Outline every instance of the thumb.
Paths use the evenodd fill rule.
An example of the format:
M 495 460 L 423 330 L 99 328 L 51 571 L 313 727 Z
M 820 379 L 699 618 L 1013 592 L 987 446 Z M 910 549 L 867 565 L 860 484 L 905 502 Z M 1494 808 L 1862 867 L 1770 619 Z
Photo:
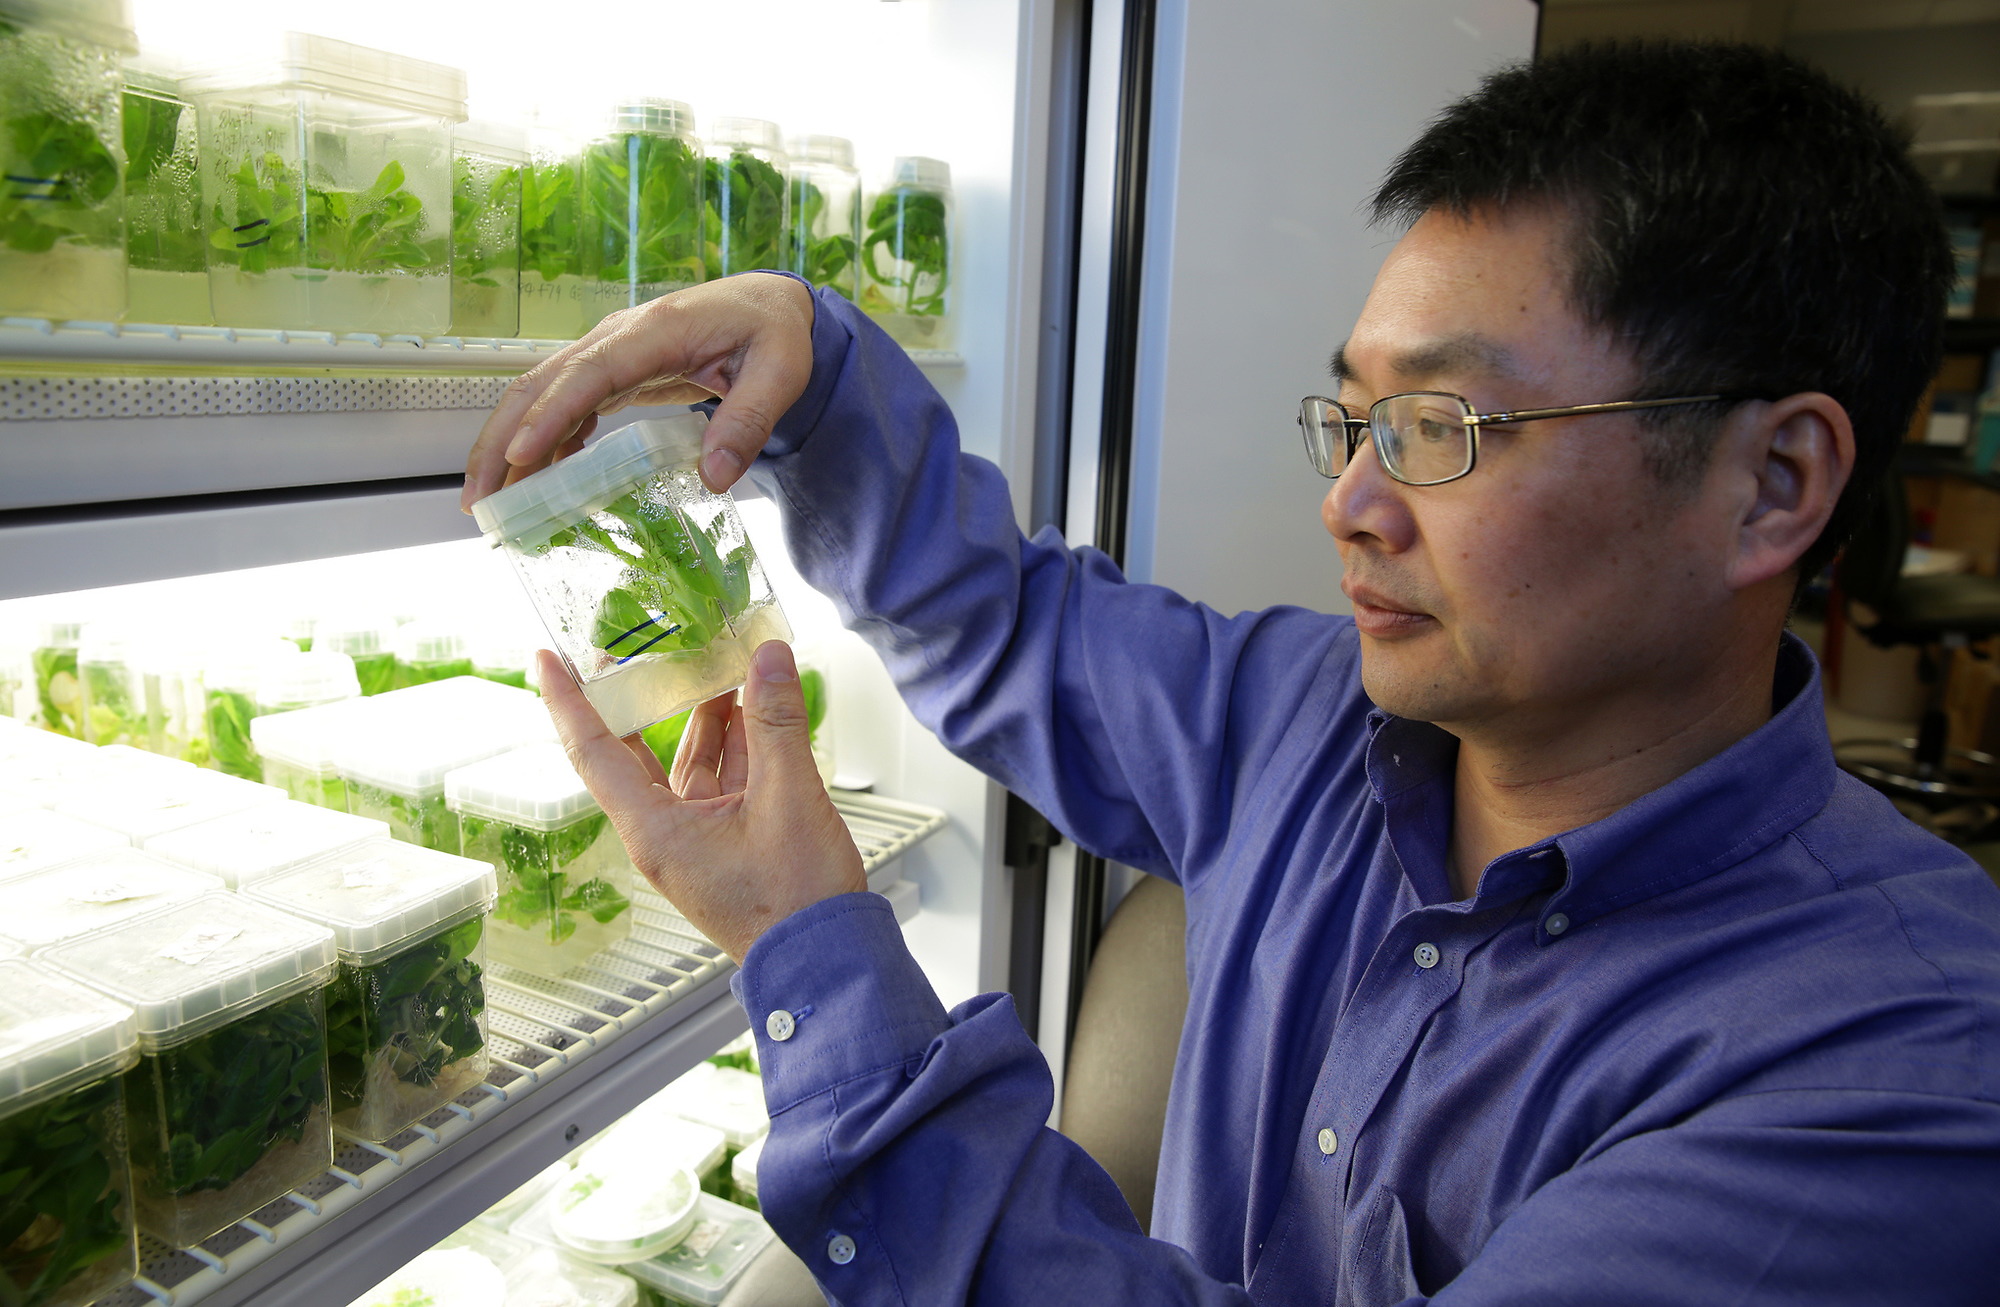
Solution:
M 792 649 L 782 641 L 770 640 L 759 646 L 753 655 L 743 694 L 743 712 L 748 761 L 746 792 L 755 794 L 770 786 L 783 792 L 808 783 L 815 792 L 822 787 L 811 752 L 807 712 Z

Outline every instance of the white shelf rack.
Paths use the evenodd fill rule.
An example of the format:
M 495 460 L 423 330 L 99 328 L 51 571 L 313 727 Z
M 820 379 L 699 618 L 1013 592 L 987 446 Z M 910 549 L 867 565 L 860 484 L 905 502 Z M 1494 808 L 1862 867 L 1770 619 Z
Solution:
M 745 1018 L 727 989 L 734 964 L 655 893 L 635 893 L 632 935 L 556 980 L 497 966 L 488 972 L 489 1047 L 493 1061 L 486 1082 L 381 1145 L 337 1138 L 333 1168 L 193 1249 L 176 1250 L 142 1236 L 139 1278 L 93 1307 L 180 1307 L 280 1303 L 288 1307 L 343 1307 L 395 1269 L 581 1144 L 745 1029 Z M 873 887 L 889 896 L 903 921 L 917 910 L 915 887 L 894 878 L 893 860 L 946 823 L 939 810 L 836 789 L 834 800 L 855 838 Z

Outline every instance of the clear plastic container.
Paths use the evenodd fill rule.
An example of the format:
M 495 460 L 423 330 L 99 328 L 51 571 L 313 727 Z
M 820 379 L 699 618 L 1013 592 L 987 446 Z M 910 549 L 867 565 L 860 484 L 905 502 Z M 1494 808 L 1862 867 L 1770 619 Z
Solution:
M 527 134 L 523 129 L 500 123 L 467 122 L 454 133 L 451 334 L 462 337 L 513 338 L 519 334 L 522 201 L 522 175 L 528 164 Z
M 517 1187 L 481 1214 L 478 1222 L 488 1229 L 503 1230 L 514 1220 L 568 1176 L 573 1168 L 571 1158 L 566 1157 L 545 1168 L 528 1181 Z M 475 1227 L 462 1227 L 469 1230 Z
M 253 698 L 253 708 L 256 715 L 302 710 L 359 697 L 360 689 L 352 658 L 343 653 L 328 651 L 305 651 L 294 656 L 274 658 L 260 665 Z
M 210 759 L 201 650 L 189 645 L 169 641 L 147 645 L 135 654 L 145 703 L 146 747 L 154 754 L 205 766 Z
M 174 1247 L 190 1247 L 323 1172 L 331 1163 L 323 993 L 336 967 L 332 934 L 324 927 L 220 891 L 45 950 L 37 961 L 137 1009 L 140 1062 L 125 1078 L 138 1227 Z
M 514 1300 L 510 1293 L 508 1277 L 490 1258 L 469 1248 L 435 1248 L 420 1254 L 352 1303 L 349 1307 L 510 1307 Z
M 397 624 L 386 615 L 362 614 L 337 614 L 319 619 L 315 627 L 315 652 L 342 652 L 352 660 L 362 696 L 373 696 L 395 688 L 395 662 L 393 642 Z
M 244 638 L 210 651 L 203 655 L 204 722 L 209 746 L 208 766 L 229 775 L 248 780 L 259 780 L 263 774 L 249 731 L 250 722 L 258 715 L 257 700 L 259 689 L 266 678 L 278 674 L 273 663 L 304 657 L 290 641 L 274 638 Z
M 788 268 L 816 286 L 827 287 L 858 303 L 860 296 L 860 250 L 864 234 L 860 175 L 855 166 L 853 144 L 844 137 L 802 134 L 789 142 L 791 188 Z
M 29 951 L 114 928 L 134 918 L 180 904 L 225 888 L 221 878 L 128 848 L 96 852 L 0 883 L 0 934 Z
M 50 805 L 60 814 L 117 831 L 137 846 L 153 836 L 285 799 L 283 790 L 196 768 L 133 769 L 121 775 L 117 785 L 106 785 L 92 778 L 77 782 L 70 796 Z
M 125 0 L 0 0 L 0 201 L 0 315 L 111 321 L 124 317 L 127 308 L 124 205 L 119 182 L 123 164 L 119 58 L 135 49 Z
M 37 808 L 0 815 L 0 882 L 101 854 L 130 849 L 129 841 L 118 833 Z
M 659 1169 L 685 1169 L 694 1173 L 704 1189 L 712 1191 L 711 1178 L 726 1174 L 723 1167 L 729 1151 L 727 1142 L 721 1131 L 642 1104 L 589 1146 L 577 1163 L 581 1169 L 591 1155 L 603 1150 L 608 1156 L 647 1159 L 647 1164 Z
M 539 123 L 530 133 L 530 163 L 523 177 L 520 300 L 520 334 L 523 338 L 565 340 L 584 335 L 587 310 L 583 264 L 585 251 L 582 220 L 583 161 L 581 144 L 575 135 L 551 125 Z
M 952 202 L 949 166 L 943 161 L 920 157 L 898 157 L 889 185 L 869 202 L 862 251 L 863 272 L 862 307 L 889 335 L 907 348 L 948 349 L 956 342 L 950 305 Z
M 462 853 L 490 864 L 498 874 L 500 895 L 494 911 L 492 943 L 495 960 L 542 974 L 558 975 L 630 934 L 631 863 L 615 831 L 570 764 L 561 745 L 544 743 L 520 748 L 452 771 L 444 780 L 445 805 L 457 816 Z
M 138 1060 L 134 1011 L 89 989 L 18 960 L 0 962 L 0 1177 L 6 1177 L 4 1206 L 0 1206 L 0 1301 L 30 1307 L 80 1307 L 114 1291 L 136 1274 L 136 1253 L 121 1076 Z
M 251 723 L 251 739 L 261 762 L 264 783 L 282 788 L 289 798 L 345 814 L 348 807 L 347 789 L 335 766 L 336 745 L 348 732 L 366 728 L 375 700 L 360 698 L 340 700 L 317 707 L 257 716 Z
M 402 626 L 396 631 L 394 645 L 396 660 L 395 687 L 399 689 L 455 677 L 471 676 L 474 670 L 464 632 L 457 624 L 439 619 L 421 619 Z
M 659 1106 L 684 1118 L 721 1131 L 731 1148 L 741 1150 L 768 1132 L 769 1119 L 760 1078 L 748 1072 L 703 1062 L 669 1084 L 655 1096 Z
M 564 1258 L 543 1250 L 531 1255 L 518 1271 L 510 1276 L 507 1307 L 635 1307 L 639 1297 L 639 1284 L 618 1272 Z
M 327 1001 L 327 1015 L 334 1124 L 349 1134 L 370 1141 L 389 1139 L 481 1082 L 487 1073 L 484 924 L 496 896 L 493 870 L 473 860 L 383 840 L 246 884 L 245 895 L 333 929 L 341 965 Z
M 729 496 L 708 493 L 696 472 L 706 415 L 694 413 L 635 423 L 610 433 L 583 451 L 478 502 L 473 513 L 488 539 L 508 554 L 559 652 L 610 729 L 622 737 L 743 684 L 752 651 L 766 639 L 789 639 L 790 631 Z
M 650 1155 L 622 1155 L 593 1149 L 572 1171 L 509 1228 L 515 1236 L 599 1265 L 622 1265 L 659 1255 L 677 1244 L 693 1226 L 701 1190 L 694 1174 L 683 1168 L 663 1167 Z
M 142 847 L 149 854 L 220 877 L 231 890 L 246 890 L 262 879 L 370 844 L 389 840 L 387 824 L 301 802 L 287 801 L 263 805 L 149 838 Z
M 773 121 L 723 115 L 712 120 L 708 133 L 704 183 L 703 251 L 707 277 L 711 279 L 759 269 L 777 269 L 789 266 L 787 251 L 790 216 L 789 165 L 778 126 Z
M 369 730 L 345 735 L 334 744 L 335 769 L 347 785 L 349 812 L 387 821 L 395 838 L 454 855 L 461 851 L 457 819 L 446 809 L 444 788 L 446 774 L 524 743 L 523 721 L 504 712 L 475 714 L 453 709 L 454 694 L 425 703 L 424 691 L 465 684 L 483 686 L 497 694 L 518 695 L 534 703 L 533 696 L 472 678 L 457 678 L 396 693 L 416 696 L 405 710 L 377 713 Z
M 624 1273 L 679 1302 L 693 1304 L 719 1304 L 775 1235 L 759 1213 L 704 1192 L 698 1202 L 693 1225 L 675 1248 L 651 1259 L 622 1266 Z
M 731 1179 L 738 1193 L 738 1201 L 756 1211 L 759 1205 L 758 1166 L 769 1134 L 765 1134 L 737 1153 L 731 1164 Z
M 282 637 L 301 652 L 312 652 L 313 648 L 316 619 L 313 615 L 293 614 L 282 622 Z
M 703 162 L 691 108 L 679 101 L 645 98 L 616 106 L 606 133 L 591 143 L 584 152 L 582 181 L 583 275 L 588 287 L 584 328 L 592 327 L 605 316 L 703 280 L 702 213 Z
M 200 116 L 204 209 L 214 215 L 208 231 L 210 293 L 217 320 L 227 325 L 389 333 L 441 334 L 450 324 L 451 129 L 464 118 L 465 77 L 460 70 L 312 35 L 288 33 L 278 65 L 202 77 L 190 85 Z
M 529 689 L 528 673 L 537 645 L 530 639 L 493 631 L 481 631 L 470 640 L 470 653 L 474 675 L 487 680 L 521 689 Z
M 122 99 L 129 294 L 128 318 L 136 322 L 193 325 L 212 324 L 207 277 L 206 220 L 202 212 L 196 114 L 181 89 L 179 70 L 148 56 L 127 63 Z
M 76 621 L 53 621 L 43 623 L 37 641 L 29 655 L 34 682 L 36 709 L 32 722 L 46 730 L 80 740 L 84 739 L 82 691 L 78 675 L 78 655 L 82 626 Z M 0 269 L 9 262 L 9 256 L 0 251 Z

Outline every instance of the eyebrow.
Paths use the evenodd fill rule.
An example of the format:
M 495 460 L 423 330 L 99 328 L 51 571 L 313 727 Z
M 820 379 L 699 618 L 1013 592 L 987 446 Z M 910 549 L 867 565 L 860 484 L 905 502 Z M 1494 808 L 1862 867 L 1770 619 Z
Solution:
M 1498 343 L 1477 333 L 1467 332 L 1435 339 L 1404 351 L 1390 359 L 1390 369 L 1396 376 L 1424 380 L 1448 373 L 1462 375 L 1468 373 L 1512 379 L 1519 375 L 1513 355 Z M 1359 382 L 1358 372 L 1348 359 L 1345 341 L 1330 356 L 1329 373 L 1337 383 Z

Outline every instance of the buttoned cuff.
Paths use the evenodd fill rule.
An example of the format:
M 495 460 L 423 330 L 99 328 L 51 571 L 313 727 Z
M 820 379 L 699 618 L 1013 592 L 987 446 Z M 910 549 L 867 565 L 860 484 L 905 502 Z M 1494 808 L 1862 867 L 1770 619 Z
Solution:
M 950 1028 L 945 1010 L 908 949 L 889 902 L 879 895 L 863 892 L 838 896 L 808 907 L 777 924 L 752 946 L 730 986 L 745 1009 L 757 1046 L 768 1109 L 774 1114 L 846 1081 L 921 1058 L 934 1038 Z

